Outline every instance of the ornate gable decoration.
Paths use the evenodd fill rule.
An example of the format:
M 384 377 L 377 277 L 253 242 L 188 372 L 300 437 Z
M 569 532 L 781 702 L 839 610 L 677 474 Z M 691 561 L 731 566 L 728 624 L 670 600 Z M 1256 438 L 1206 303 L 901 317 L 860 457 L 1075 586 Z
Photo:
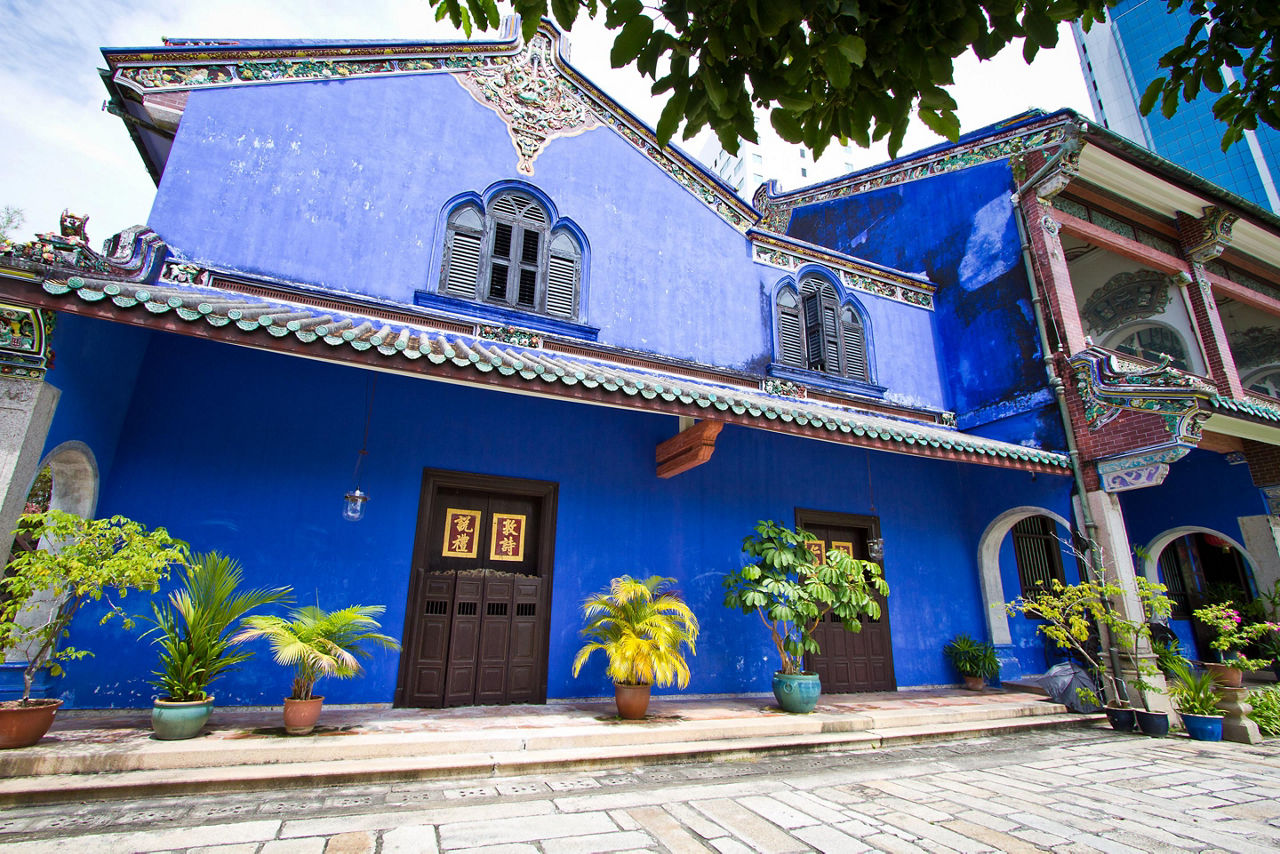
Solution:
M 1202 217 L 1197 220 L 1179 212 L 1179 226 L 1183 232 L 1187 255 L 1194 261 L 1203 264 L 1218 258 L 1231 242 L 1233 225 L 1240 217 L 1215 206 L 1209 206 L 1202 209 Z
M 4 303 L 0 303 L 0 377 L 36 381 L 42 380 L 53 359 L 51 338 L 56 316 L 55 312 Z
M 1070 359 L 1077 389 L 1085 406 L 1085 416 L 1091 430 L 1098 430 L 1123 411 L 1157 414 L 1162 417 L 1174 441 L 1194 446 L 1199 443 L 1202 422 L 1210 416 L 1209 410 L 1201 405 L 1216 395 L 1216 390 L 1202 380 L 1168 366 L 1167 359 L 1154 367 L 1129 361 L 1097 348 L 1088 348 Z
M 742 233 L 759 219 L 753 208 L 715 180 L 695 161 L 670 147 L 659 147 L 654 133 L 566 63 L 561 55 L 559 31 L 546 21 L 529 44 L 522 44 L 511 23 L 503 29 L 507 41 L 323 47 L 247 48 L 217 44 L 194 50 L 189 45 L 143 53 L 107 52 L 113 81 L 144 104 L 157 97 L 193 89 L 441 73 L 450 73 L 478 102 L 496 112 L 508 127 L 522 174 L 533 175 L 534 161 L 552 139 L 576 135 L 602 125 L 610 127 L 707 206 Z
M 553 138 L 576 135 L 599 126 L 600 122 L 579 89 L 556 72 L 553 66 L 551 39 L 540 31 L 520 53 L 509 57 L 494 57 L 485 64 L 456 75 L 455 79 L 480 103 L 496 112 L 507 126 L 518 157 L 518 171 L 531 176 L 534 172 L 533 161 Z

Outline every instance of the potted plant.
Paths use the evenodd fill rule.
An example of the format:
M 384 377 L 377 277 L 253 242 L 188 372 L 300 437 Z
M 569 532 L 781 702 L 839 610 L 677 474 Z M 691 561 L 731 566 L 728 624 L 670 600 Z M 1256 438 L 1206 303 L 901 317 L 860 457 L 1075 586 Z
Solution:
M 1081 659 L 1102 683 L 1103 698 L 1090 689 L 1079 689 L 1083 698 L 1100 705 L 1105 701 L 1105 712 L 1114 729 L 1130 731 L 1136 721 L 1148 735 L 1159 736 L 1168 732 L 1168 713 L 1150 710 L 1147 693 L 1157 689 L 1147 678 L 1158 674 L 1158 668 L 1142 651 L 1142 645 L 1151 643 L 1149 620 L 1167 616 L 1172 608 L 1163 585 L 1137 578 L 1137 592 L 1143 615 L 1137 619 L 1126 618 L 1109 605 L 1124 594 L 1119 586 L 1107 580 L 1103 571 L 1100 581 L 1084 581 L 1067 586 L 1055 579 L 1046 587 L 1039 587 L 1031 597 L 1022 596 L 1006 605 L 1009 614 L 1024 614 L 1043 621 L 1036 630 L 1062 648 L 1069 650 Z M 1116 658 L 1127 657 L 1143 708 L 1134 710 L 1125 683 L 1105 664 L 1102 650 L 1092 644 L 1096 625 L 1107 628 Z
M 999 663 L 994 645 L 989 642 L 975 640 L 965 633 L 958 635 L 943 648 L 944 654 L 962 676 L 968 690 L 981 691 L 985 685 L 985 680 L 996 675 L 999 671 Z
M 21 517 L 20 530 L 48 547 L 19 553 L 13 560 L 2 583 L 5 594 L 0 610 L 0 649 L 17 651 L 26 656 L 22 699 L 0 703 L 0 747 L 23 747 L 37 743 L 50 727 L 61 700 L 30 699 L 34 677 L 44 667 L 54 676 L 62 674 L 62 663 L 93 654 L 58 642 L 67 635 L 72 620 L 86 603 L 106 598 L 108 609 L 101 619 L 103 623 L 118 615 L 126 629 L 134 624 L 110 595 L 124 598 L 130 590 L 155 591 L 174 565 L 185 565 L 186 545 L 160 528 L 148 531 L 143 525 L 121 516 L 89 521 L 56 509 Z
M 616 702 L 620 718 L 630 720 L 644 719 L 652 685 L 663 687 L 676 683 L 682 689 L 688 686 L 690 671 L 681 650 L 687 645 L 691 654 L 696 654 L 695 642 L 699 632 L 698 620 L 678 594 L 663 589 L 675 583 L 674 579 L 655 576 L 640 580 L 624 575 L 611 581 L 609 590 L 589 596 L 581 606 L 587 623 L 581 634 L 587 640 L 573 660 L 573 676 L 577 676 L 590 655 L 599 649 L 609 658 L 607 672 L 614 682 Z
M 725 605 L 748 614 L 757 613 L 769 630 L 781 664 L 773 679 L 773 689 L 780 706 L 786 711 L 802 713 L 812 712 L 821 690 L 818 674 L 804 670 L 805 655 L 821 652 L 813 633 L 827 614 L 836 614 L 848 631 L 861 631 L 861 617 L 879 618 L 880 606 L 875 596 L 887 596 L 889 591 L 878 563 L 856 559 L 835 548 L 817 559 L 805 544 L 815 539 L 803 530 L 791 530 L 776 522 L 761 520 L 742 545 L 749 562 L 725 576 Z
M 384 606 L 353 606 L 328 612 L 316 606 L 306 606 L 290 611 L 286 618 L 275 615 L 256 615 L 245 618 L 241 631 L 231 640 L 236 643 L 259 638 L 267 639 L 277 663 L 294 669 L 291 695 L 283 701 L 286 733 L 305 736 L 313 730 L 321 710 L 323 697 L 313 696 L 314 685 L 320 677 L 352 678 L 363 672 L 359 659 L 371 656 L 366 646 L 370 644 L 393 650 L 400 649 L 396 640 L 379 632 L 380 625 L 375 618 L 384 612 Z
M 1194 672 L 1186 662 L 1174 662 L 1171 669 L 1174 681 L 1170 684 L 1170 691 L 1190 737 L 1196 740 L 1211 741 L 1221 741 L 1223 733 L 1223 714 L 1216 708 L 1219 700 L 1217 683 L 1208 671 Z
M 1280 630 L 1280 624 L 1272 622 L 1244 623 L 1239 612 L 1228 603 L 1216 603 L 1193 611 L 1193 617 L 1216 633 L 1209 646 L 1221 657 L 1221 662 L 1206 662 L 1206 667 L 1222 687 L 1242 688 L 1244 670 L 1257 670 L 1270 665 L 1270 660 L 1245 658 L 1242 652 L 1249 645 L 1266 640 Z
M 157 739 L 172 740 L 195 737 L 208 720 L 214 699 L 207 691 L 211 683 L 252 656 L 249 650 L 236 650 L 237 642 L 228 633 L 252 610 L 287 599 L 291 588 L 239 590 L 244 570 L 238 562 L 214 552 L 197 555 L 186 567 L 181 586 L 170 593 L 163 604 L 152 603 L 153 616 L 143 618 L 153 625 L 143 636 L 152 636 L 160 649 L 160 668 L 151 684 L 162 692 L 154 701 L 152 719 L 153 730 Z

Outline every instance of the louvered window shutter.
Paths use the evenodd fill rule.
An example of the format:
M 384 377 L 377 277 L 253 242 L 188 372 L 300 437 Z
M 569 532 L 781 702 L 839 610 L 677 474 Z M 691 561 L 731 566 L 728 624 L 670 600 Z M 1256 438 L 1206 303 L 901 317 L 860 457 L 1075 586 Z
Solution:
M 550 314 L 565 317 L 574 317 L 577 300 L 577 286 L 580 275 L 580 262 L 581 252 L 575 240 L 563 231 L 555 235 L 550 247 L 546 295 L 546 311 Z
M 841 342 L 844 355 L 842 372 L 844 376 L 869 382 L 869 376 L 863 328 L 860 319 L 851 307 L 845 305 L 841 310 Z
M 825 363 L 824 340 L 822 325 L 822 311 L 821 298 L 818 293 L 807 293 L 803 299 L 804 339 L 805 337 L 807 368 L 814 370 L 822 370 Z
M 468 206 L 461 209 L 450 216 L 447 227 L 447 251 L 442 279 L 444 292 L 450 295 L 471 299 L 475 298 L 481 258 L 483 220 L 476 208 Z
M 778 343 L 777 361 L 781 364 L 800 368 L 805 367 L 804 354 L 804 339 L 798 300 L 794 291 L 785 288 L 777 297 L 776 316 Z

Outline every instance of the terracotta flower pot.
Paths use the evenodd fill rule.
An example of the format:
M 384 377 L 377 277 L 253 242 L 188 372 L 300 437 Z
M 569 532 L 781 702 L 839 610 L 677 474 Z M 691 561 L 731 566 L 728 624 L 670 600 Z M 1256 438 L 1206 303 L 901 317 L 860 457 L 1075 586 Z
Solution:
M 29 705 L 23 706 L 20 701 L 10 701 L 0 705 L 0 749 L 18 748 L 32 746 L 39 742 L 48 731 L 52 724 L 57 710 L 62 704 L 62 700 L 35 700 Z
M 972 691 L 982 691 L 985 687 L 986 683 L 984 678 L 979 676 L 963 675 L 964 685 L 965 689 Z
M 619 716 L 625 720 L 639 720 L 644 719 L 650 699 L 651 685 L 646 684 L 636 685 L 628 685 L 615 682 L 615 698 Z
M 314 697 L 307 700 L 301 700 L 289 698 L 285 698 L 283 714 L 286 732 L 291 735 L 306 735 L 311 733 L 315 726 L 322 708 L 323 697 Z
M 1225 664 L 1209 662 L 1204 665 L 1212 676 L 1215 682 L 1224 688 L 1240 688 L 1243 684 L 1243 671 L 1239 668 Z

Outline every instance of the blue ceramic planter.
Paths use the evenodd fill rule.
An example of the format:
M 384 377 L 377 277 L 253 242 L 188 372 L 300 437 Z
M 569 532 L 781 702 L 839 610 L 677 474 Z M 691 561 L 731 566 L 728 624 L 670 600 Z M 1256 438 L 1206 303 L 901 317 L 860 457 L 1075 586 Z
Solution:
M 820 679 L 817 673 L 785 674 L 778 672 L 773 676 L 773 691 L 779 705 L 785 711 L 793 713 L 809 713 L 813 711 L 821 691 Z
M 199 734 L 211 715 L 213 698 L 209 696 L 206 700 L 193 702 L 174 702 L 155 700 L 153 705 L 152 722 L 154 737 L 161 740 L 179 740 L 192 738 Z
M 1115 731 L 1122 732 L 1132 732 L 1136 727 L 1137 723 L 1136 716 L 1133 709 L 1129 708 L 1120 708 L 1107 706 L 1103 709 L 1110 724 Z
M 1163 737 L 1167 735 L 1169 730 L 1168 714 L 1164 712 L 1150 712 L 1139 709 L 1134 710 L 1139 728 L 1145 735 L 1152 737 Z
M 1181 715 L 1182 721 L 1190 737 L 1195 740 L 1206 741 L 1221 741 L 1223 736 L 1223 717 L 1218 715 L 1194 715 L 1185 713 Z

